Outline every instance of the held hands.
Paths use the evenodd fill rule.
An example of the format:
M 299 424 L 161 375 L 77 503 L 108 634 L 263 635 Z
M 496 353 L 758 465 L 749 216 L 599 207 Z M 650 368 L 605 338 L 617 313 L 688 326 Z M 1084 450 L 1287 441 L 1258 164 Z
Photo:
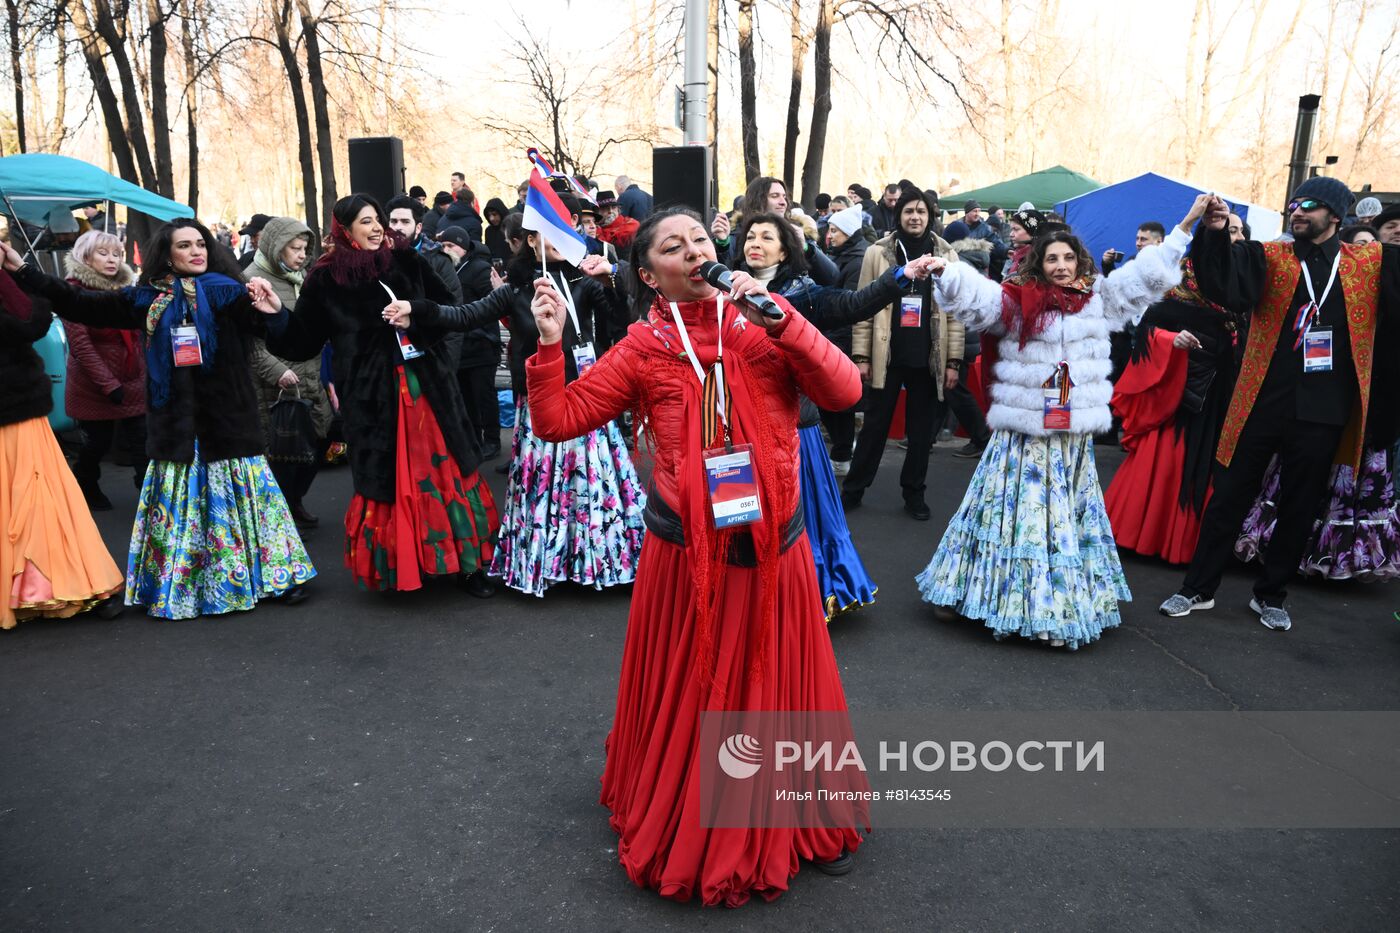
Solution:
M 0 247 L 3 247 L 3 268 L 9 272 L 16 272 L 24 263 L 23 257 L 8 243 L 2 243 Z
M 390 303 L 384 308 L 382 315 L 385 321 L 395 328 L 401 330 L 407 330 L 411 323 L 412 308 L 409 302 L 404 300 L 397 300 Z
M 557 343 L 561 340 L 567 311 L 563 301 L 553 284 L 548 278 L 541 277 L 534 280 L 535 294 L 531 302 L 531 308 L 540 335 L 538 344 L 545 345 Z
M 1173 348 L 1188 350 L 1200 348 L 1202 345 L 1198 338 L 1188 331 L 1183 330 L 1177 333 L 1172 342 Z
M 945 261 L 930 254 L 926 254 L 905 264 L 904 269 L 904 275 L 911 280 L 921 281 L 929 277 L 933 273 L 935 261 L 945 265 Z M 940 272 L 943 265 L 938 265 Z
M 604 284 L 608 284 L 612 273 L 612 266 L 604 257 L 597 255 L 590 255 L 585 258 L 578 267 L 582 273 L 598 280 Z
M 752 308 L 739 300 L 746 296 L 767 295 L 766 287 L 746 272 L 738 271 L 731 274 L 731 289 L 728 297 L 734 301 L 745 316 L 751 322 L 769 331 L 783 322 L 784 318 L 771 318 Z
M 277 382 L 278 387 L 282 389 L 289 389 L 299 384 L 300 380 L 296 373 L 290 369 L 286 369 Z
M 1197 221 L 1207 214 L 1208 210 L 1212 208 L 1214 203 L 1218 201 L 1223 208 L 1225 204 L 1209 192 L 1197 196 L 1187 214 L 1178 226 L 1181 230 L 1189 234 Z M 1225 219 L 1228 220 L 1228 208 L 1225 208 Z
M 282 308 L 282 302 L 266 279 L 259 277 L 253 277 L 248 281 L 247 290 L 255 308 L 263 314 L 277 314 Z

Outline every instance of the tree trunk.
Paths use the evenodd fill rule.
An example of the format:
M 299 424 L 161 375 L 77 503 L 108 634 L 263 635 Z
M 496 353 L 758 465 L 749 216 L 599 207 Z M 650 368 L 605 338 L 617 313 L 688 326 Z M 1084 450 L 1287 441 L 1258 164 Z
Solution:
M 168 51 L 168 40 L 166 28 L 168 14 L 162 9 L 160 0 L 147 0 L 147 12 L 149 23 L 150 67 L 150 86 L 149 99 L 157 192 L 164 197 L 174 199 L 174 185 L 166 79 L 166 59 Z
M 59 15 L 56 19 L 55 35 L 57 46 L 57 64 L 55 98 L 55 112 L 47 136 L 50 148 L 56 150 L 61 147 L 68 134 L 68 128 L 66 124 L 66 107 L 68 90 L 66 65 L 68 56 L 66 46 L 67 18 Z
M 707 197 L 713 201 L 717 192 L 717 186 L 719 174 L 719 108 L 718 104 L 720 44 L 721 34 L 721 0 L 709 0 L 709 40 L 707 44 L 708 94 L 708 117 L 709 145 L 711 156 L 711 175 L 712 191 L 707 193 Z
M 1200 41 L 1199 30 L 1207 0 L 1196 0 L 1188 37 L 1185 71 L 1185 102 L 1183 148 L 1183 161 L 1184 177 L 1188 179 L 1193 177 L 1199 144 L 1200 127 L 1200 79 L 1197 73 L 1197 46 Z
M 337 197 L 333 144 L 328 107 L 328 98 L 321 61 L 321 52 L 317 30 L 317 20 L 312 15 L 308 0 L 298 0 L 303 40 L 306 48 L 307 74 L 315 116 L 317 147 L 320 169 L 323 217 L 328 222 Z
M 298 155 L 302 178 L 306 219 L 314 234 L 313 242 L 319 242 L 319 216 L 316 179 L 311 138 L 311 123 L 305 95 L 301 70 L 290 34 L 291 0 L 284 0 L 281 9 L 274 22 L 277 44 L 287 76 L 297 123 Z
M 756 0 L 739 0 L 737 20 L 738 46 L 740 69 L 741 134 L 746 185 L 762 174 L 759 154 L 756 109 L 756 63 L 753 39 L 753 19 Z
M 134 184 L 142 184 L 116 95 L 105 69 L 100 40 L 94 29 L 84 3 L 79 2 L 71 5 L 71 14 L 84 59 L 101 109 L 110 145 L 120 177 Z
M 157 190 L 157 179 L 147 140 L 144 120 L 131 62 L 126 49 L 125 37 L 119 32 L 118 25 L 108 0 L 96 0 L 94 11 L 94 24 L 98 34 L 106 45 L 116 71 L 122 94 L 122 103 L 131 150 L 141 177 L 140 184 L 150 190 Z
M 199 156 L 197 110 L 197 92 L 194 77 L 198 69 L 194 47 L 194 26 L 190 0 L 180 0 L 181 30 L 181 43 L 187 84 L 185 90 L 185 106 L 187 117 L 187 159 L 188 191 L 187 202 L 193 212 L 198 213 L 199 169 Z
M 814 97 L 806 158 L 802 169 L 802 204 L 809 212 L 814 211 L 816 197 L 820 190 L 825 145 L 831 106 L 831 37 L 833 13 L 833 0 L 821 0 L 814 39 Z
M 785 136 L 782 179 L 791 196 L 796 169 L 796 156 L 797 142 L 800 131 L 801 97 L 804 64 L 809 40 L 802 27 L 801 20 L 801 0 L 791 0 L 790 7 L 792 47 L 790 88 Z
M 14 87 L 15 107 L 15 122 L 17 135 L 18 153 L 27 152 L 24 110 L 24 75 L 21 58 L 19 8 L 18 0 L 6 0 L 8 33 L 11 58 L 11 75 Z

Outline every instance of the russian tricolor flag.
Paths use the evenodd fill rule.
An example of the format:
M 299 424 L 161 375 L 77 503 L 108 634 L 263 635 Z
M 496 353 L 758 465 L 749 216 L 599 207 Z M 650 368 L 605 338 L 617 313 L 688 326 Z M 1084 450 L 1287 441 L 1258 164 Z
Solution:
M 533 148 L 528 153 L 535 168 L 530 174 L 523 215 L 523 225 L 525 229 L 535 231 L 570 263 L 577 266 L 587 255 L 587 246 L 584 237 L 574 229 L 569 212 L 547 181 L 552 171 Z

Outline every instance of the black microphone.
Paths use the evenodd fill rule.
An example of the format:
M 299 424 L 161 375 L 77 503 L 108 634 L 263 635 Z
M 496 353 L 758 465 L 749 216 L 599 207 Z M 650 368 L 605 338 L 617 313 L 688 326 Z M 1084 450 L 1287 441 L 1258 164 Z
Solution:
M 708 261 L 700 265 L 699 272 L 703 279 L 714 287 L 722 290 L 727 293 L 732 290 L 731 271 L 720 262 Z M 747 295 L 737 300 L 769 318 L 780 319 L 784 317 L 784 313 L 768 295 Z

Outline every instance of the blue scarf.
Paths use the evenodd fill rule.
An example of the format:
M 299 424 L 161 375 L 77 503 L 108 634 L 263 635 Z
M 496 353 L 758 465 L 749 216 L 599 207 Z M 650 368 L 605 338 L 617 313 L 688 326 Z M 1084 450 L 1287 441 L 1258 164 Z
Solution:
M 244 283 L 218 273 L 208 272 L 192 277 L 172 277 L 130 289 L 137 308 L 146 312 L 148 403 L 152 409 L 162 408 L 168 402 L 173 358 L 171 329 L 192 320 L 199 336 L 202 354 L 201 368 L 207 371 L 212 369 L 217 346 L 217 324 L 214 313 L 231 304 L 247 292 Z

